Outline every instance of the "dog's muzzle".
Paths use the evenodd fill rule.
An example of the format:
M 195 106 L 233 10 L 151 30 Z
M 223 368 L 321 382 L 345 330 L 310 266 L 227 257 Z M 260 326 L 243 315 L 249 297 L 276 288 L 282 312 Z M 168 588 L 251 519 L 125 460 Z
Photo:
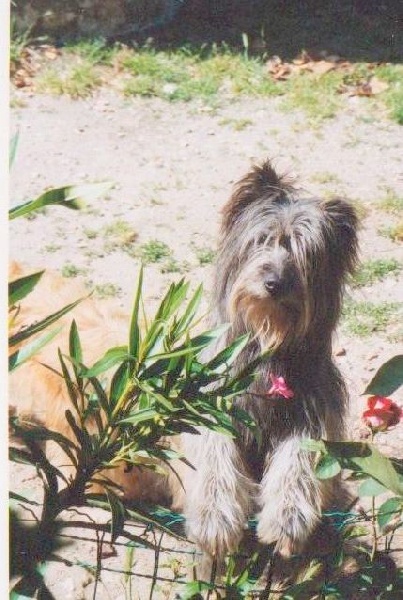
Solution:
M 288 295 L 292 291 L 293 287 L 293 282 L 291 278 L 280 277 L 280 276 L 274 273 L 267 273 L 264 277 L 263 284 L 265 291 L 274 299 L 280 299 Z

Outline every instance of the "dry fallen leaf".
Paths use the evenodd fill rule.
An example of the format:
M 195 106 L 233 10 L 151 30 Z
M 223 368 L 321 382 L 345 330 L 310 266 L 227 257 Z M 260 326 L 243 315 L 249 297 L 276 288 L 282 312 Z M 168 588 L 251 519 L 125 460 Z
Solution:
M 376 95 L 381 93 L 385 91 L 389 88 L 389 86 L 386 82 L 379 80 L 377 77 L 373 76 L 375 77 L 371 77 L 370 82 L 369 81 L 372 90 L 372 94 Z
M 336 69 L 336 63 L 328 61 L 323 60 L 319 61 L 311 61 L 307 63 L 303 64 L 299 67 L 302 70 L 308 71 L 312 72 L 317 75 L 323 75 L 332 70 Z
M 281 58 L 278 56 L 274 55 L 266 61 L 266 66 L 267 70 L 271 73 L 275 73 L 279 67 L 283 64 Z
M 29 74 L 26 70 L 21 68 L 16 71 L 13 78 L 14 84 L 17 88 L 21 88 L 26 87 L 32 85 L 32 79 Z
M 380 80 L 374 76 L 367 80 L 348 85 L 349 84 L 344 84 L 339 88 L 338 92 L 347 94 L 350 96 L 359 96 L 370 97 L 374 95 L 379 94 L 387 90 L 389 86 L 387 83 Z
M 276 80 L 284 80 L 288 79 L 292 72 L 292 65 L 287 63 L 283 63 L 279 56 L 272 56 L 266 63 L 266 67 L 270 75 Z
M 48 60 L 55 60 L 62 53 L 56 47 L 52 46 L 47 46 L 43 48 L 43 53 L 44 57 Z

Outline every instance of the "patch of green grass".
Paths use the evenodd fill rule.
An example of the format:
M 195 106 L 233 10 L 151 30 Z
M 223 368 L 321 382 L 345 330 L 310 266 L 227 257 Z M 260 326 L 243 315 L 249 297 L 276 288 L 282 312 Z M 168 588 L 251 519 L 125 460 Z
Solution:
M 104 39 L 95 39 L 93 40 L 81 40 L 75 43 L 67 44 L 64 48 L 67 53 L 81 58 L 87 62 L 94 65 L 98 64 L 103 65 L 111 65 L 114 59 L 120 51 L 120 47 L 116 45 L 115 46 L 107 45 Z
M 66 263 L 62 268 L 61 272 L 63 277 L 68 278 L 73 278 L 78 276 L 79 275 L 83 275 L 86 273 L 85 269 L 82 269 L 71 263 Z
M 183 273 L 189 270 L 189 266 L 186 261 L 181 263 L 178 260 L 171 256 L 169 256 L 163 263 L 161 267 L 161 273 Z
M 98 231 L 93 229 L 85 228 L 83 231 L 84 235 L 89 239 L 95 239 L 98 235 L 99 232 Z
M 352 72 L 347 73 L 337 69 L 321 75 L 308 72 L 300 72 L 291 76 L 287 81 L 275 81 L 268 72 L 265 57 L 258 57 L 248 54 L 246 46 L 243 53 L 234 51 L 223 45 L 219 49 L 216 45 L 163 51 L 149 46 L 135 49 L 116 44 L 112 47 L 101 40 L 85 41 L 65 46 L 61 57 L 51 65 L 45 64 L 35 77 L 35 90 L 56 94 L 68 94 L 74 97 L 85 97 L 104 82 L 117 78 L 125 95 L 154 96 L 173 101 L 203 100 L 211 106 L 216 106 L 222 97 L 234 96 L 265 97 L 284 94 L 283 109 L 287 111 L 302 110 L 307 116 L 310 123 L 333 117 L 343 104 L 342 95 L 338 93 L 341 85 L 358 85 L 374 75 L 388 83 L 389 89 L 369 100 L 375 105 L 383 100 L 389 108 L 391 119 L 403 124 L 403 69 L 402 65 L 386 64 L 371 70 L 364 64 L 357 64 Z M 11 57 L 15 65 L 29 41 L 29 32 L 12 37 Z M 248 125 L 238 123 L 242 129 Z
M 352 285 L 355 287 L 360 287 L 372 284 L 383 279 L 389 275 L 398 273 L 402 269 L 402 265 L 395 259 L 374 259 L 363 262 L 357 272 L 352 279 Z
M 100 77 L 97 72 L 96 68 L 90 61 L 81 61 L 77 63 L 68 65 L 63 68 L 53 65 L 45 69 L 37 77 L 35 81 L 35 89 L 40 92 L 57 95 L 66 94 L 74 98 L 85 97 L 91 94 L 102 82 Z
M 304 112 L 308 118 L 315 122 L 334 117 L 340 108 L 342 103 L 340 96 L 337 91 L 342 81 L 342 74 L 338 72 L 330 72 L 320 76 L 309 73 L 301 73 L 290 78 L 285 85 L 286 95 L 281 105 L 283 110 L 289 112 L 300 110 Z
M 106 241 L 104 245 L 105 251 L 109 252 L 118 249 L 130 252 L 131 253 L 133 248 L 133 244 L 137 237 L 137 233 L 129 222 L 119 219 L 104 228 L 103 233 Z
M 121 288 L 111 283 L 106 283 L 104 284 L 99 284 L 94 287 L 94 292 L 95 296 L 102 299 L 106 298 L 117 297 L 121 292 Z
M 16 19 L 11 15 L 10 26 L 10 36 L 9 55 L 10 65 L 12 70 L 16 68 L 21 61 L 24 49 L 32 42 L 31 31 L 32 33 L 32 26 L 24 30 L 19 30 L 16 25 Z
M 379 234 L 390 239 L 395 242 L 403 242 L 403 221 L 399 221 L 396 225 L 388 227 L 383 227 L 378 230 Z
M 171 54 L 160 52 L 150 49 L 143 49 L 126 55 L 122 60 L 122 67 L 132 75 L 132 78 L 126 82 L 124 89 L 126 95 L 156 96 L 165 97 L 169 99 L 178 99 L 178 95 L 183 99 L 190 99 L 190 95 L 185 93 L 184 89 L 191 84 L 191 77 L 187 70 L 190 62 L 188 58 L 184 57 L 180 61 L 180 55 Z
M 403 197 L 396 194 L 392 188 L 386 188 L 386 194 L 385 198 L 380 201 L 377 205 L 380 209 L 392 214 L 397 215 L 403 215 Z
M 222 126 L 229 126 L 235 131 L 241 131 L 252 125 L 253 125 L 253 121 L 250 119 L 245 118 L 243 119 L 238 119 L 224 118 L 219 121 L 219 125 Z
M 122 67 L 134 76 L 124 84 L 124 94 L 129 95 L 158 96 L 173 101 L 188 101 L 194 98 L 210 100 L 217 96 L 220 91 L 234 95 L 266 96 L 280 93 L 280 87 L 268 77 L 263 63 L 257 59 L 245 57 L 227 50 L 223 51 L 212 50 L 208 53 L 196 52 L 181 50 L 169 53 L 156 51 L 151 49 L 143 49 L 127 55 L 122 60 Z
M 105 256 L 105 252 L 102 250 L 90 248 L 87 248 L 82 250 L 83 255 L 92 260 L 95 259 L 99 258 L 103 258 Z
M 193 243 L 192 247 L 195 254 L 198 260 L 200 266 L 204 266 L 210 264 L 214 261 L 216 253 L 213 249 L 207 246 L 198 246 Z
M 23 108 L 27 106 L 27 103 L 23 98 L 16 96 L 14 90 L 10 90 L 10 108 Z
M 318 172 L 313 174 L 310 178 L 310 180 L 314 183 L 324 184 L 335 183 L 340 183 L 340 178 L 334 173 L 328 171 L 324 171 L 322 172 Z
M 390 117 L 399 124 L 403 126 L 403 66 L 398 64 L 386 64 L 376 68 L 373 73 L 388 84 L 390 88 L 382 94 L 386 104 L 390 112 Z
M 44 250 L 49 253 L 53 253 L 56 252 L 61 249 L 61 246 L 56 244 L 49 244 L 44 247 Z
M 172 252 L 168 245 L 158 240 L 153 239 L 141 245 L 136 252 L 136 255 L 141 259 L 144 264 L 152 263 L 156 263 L 162 261 L 162 260 L 171 256 Z
M 395 320 L 402 306 L 401 303 L 384 302 L 377 304 L 371 302 L 350 300 L 344 303 L 343 314 L 343 321 L 346 327 L 349 332 L 360 337 L 365 337 L 369 336 L 375 332 L 384 332 L 389 325 Z
M 269 96 L 281 94 L 280 87 L 268 75 L 264 63 L 258 59 L 254 58 L 248 58 L 243 55 L 227 52 L 213 54 L 200 63 L 200 71 L 201 77 L 211 76 L 217 83 L 218 87 L 235 95 L 262 96 Z
M 157 197 L 151 197 L 149 201 L 151 205 L 156 206 L 161 206 L 166 204 L 166 202 L 161 199 Z

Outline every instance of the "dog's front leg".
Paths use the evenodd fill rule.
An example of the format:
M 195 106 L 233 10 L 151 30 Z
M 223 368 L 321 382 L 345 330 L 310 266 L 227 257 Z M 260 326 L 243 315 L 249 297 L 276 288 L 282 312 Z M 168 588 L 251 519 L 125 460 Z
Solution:
M 276 542 L 276 550 L 284 556 L 299 552 L 321 518 L 321 512 L 326 484 L 318 480 L 313 469 L 311 454 L 301 448 L 302 437 L 294 436 L 283 441 L 272 455 L 268 457 L 266 468 L 261 482 L 260 501 L 261 511 L 258 517 L 258 526 L 257 531 L 260 542 L 268 544 Z
M 204 430 L 200 435 L 191 435 L 187 434 L 183 436 L 185 455 L 194 468 L 188 470 L 184 478 L 185 492 L 185 514 L 189 539 L 195 542 L 204 554 L 202 572 L 197 575 L 205 579 L 210 576 L 209 570 L 213 560 L 217 560 L 217 566 L 219 570 L 226 554 L 235 551 L 242 537 L 252 505 L 253 492 L 257 485 L 248 477 L 238 448 L 231 437 Z

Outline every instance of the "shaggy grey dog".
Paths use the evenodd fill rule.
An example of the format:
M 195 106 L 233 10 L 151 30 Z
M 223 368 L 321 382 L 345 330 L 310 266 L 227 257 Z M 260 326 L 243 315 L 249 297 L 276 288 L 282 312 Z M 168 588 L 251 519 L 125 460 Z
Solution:
M 249 428 L 238 425 L 240 436 L 236 440 L 212 431 L 202 431 L 200 435 L 185 435 L 185 454 L 196 469 L 185 476 L 186 501 L 185 512 L 189 537 L 203 550 L 205 558 L 202 576 L 206 577 L 213 558 L 220 564 L 226 553 L 235 551 L 244 533 L 248 517 L 257 511 L 257 536 L 263 544 L 275 543 L 276 550 L 284 556 L 301 551 L 320 522 L 322 511 L 332 503 L 335 491 L 331 483 L 316 479 L 311 454 L 300 447 L 304 438 L 336 440 L 343 439 L 347 394 L 341 376 L 332 359 L 332 335 L 340 315 L 345 279 L 354 269 L 357 258 L 357 219 L 354 209 L 343 199 L 322 200 L 300 197 L 290 181 L 277 175 L 268 161 L 261 166 L 253 168 L 239 183 L 223 211 L 222 231 L 213 290 L 213 325 L 230 322 L 231 326 L 221 343 L 226 345 L 242 334 L 250 333 L 249 342 L 238 359 L 238 370 L 266 350 L 272 351 L 259 368 L 259 373 L 248 394 L 236 400 L 238 406 L 249 412 L 260 430 L 260 444 Z

